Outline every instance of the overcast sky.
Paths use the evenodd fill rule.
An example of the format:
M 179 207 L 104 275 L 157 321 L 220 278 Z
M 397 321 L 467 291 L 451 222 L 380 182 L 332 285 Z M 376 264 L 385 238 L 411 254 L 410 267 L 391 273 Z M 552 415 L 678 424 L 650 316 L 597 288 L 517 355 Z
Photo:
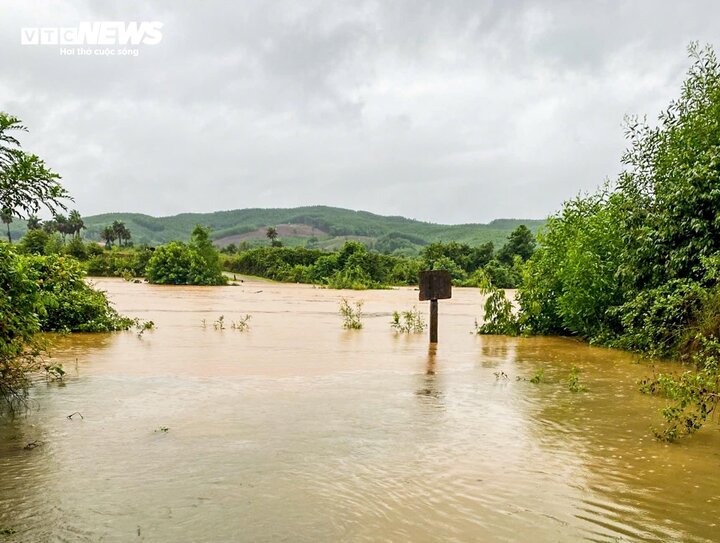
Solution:
M 62 1 L 0 0 L 0 108 L 22 118 L 32 132 L 24 137 L 25 149 L 38 154 L 60 174 L 84 215 L 110 211 L 131 211 L 159 215 L 252 207 L 282 207 L 323 204 L 446 223 L 485 222 L 499 217 L 542 218 L 557 209 L 563 200 L 617 175 L 625 143 L 622 126 L 624 114 L 647 114 L 652 120 L 677 93 L 688 65 L 686 47 L 692 40 L 720 45 L 720 1 L 539 2 L 501 1 L 245 1 Z M 84 21 L 162 21 L 162 42 L 138 47 L 138 57 L 63 56 L 59 46 L 20 45 L 21 27 L 74 27 Z

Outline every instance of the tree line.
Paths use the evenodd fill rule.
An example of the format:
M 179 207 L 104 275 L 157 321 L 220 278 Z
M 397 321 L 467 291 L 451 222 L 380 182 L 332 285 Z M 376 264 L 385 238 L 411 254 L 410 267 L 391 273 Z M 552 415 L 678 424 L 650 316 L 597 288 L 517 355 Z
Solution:
M 632 350 L 653 356 L 679 358 L 691 366 L 680 374 L 658 373 L 644 382 L 642 391 L 664 395 L 674 402 L 663 412 L 667 425 L 656 433 L 668 441 L 697 431 L 718 408 L 720 397 L 720 172 L 720 66 L 712 49 L 693 44 L 689 50 L 692 63 L 678 98 L 660 115 L 655 127 L 630 117 L 625 128 L 630 143 L 622 158 L 624 169 L 617 179 L 594 193 L 567 201 L 540 233 L 538 249 L 524 267 L 517 297 L 519 312 L 508 311 L 509 301 L 492 291 L 493 305 L 489 306 L 483 331 L 516 334 L 555 334 L 579 336 L 593 343 Z

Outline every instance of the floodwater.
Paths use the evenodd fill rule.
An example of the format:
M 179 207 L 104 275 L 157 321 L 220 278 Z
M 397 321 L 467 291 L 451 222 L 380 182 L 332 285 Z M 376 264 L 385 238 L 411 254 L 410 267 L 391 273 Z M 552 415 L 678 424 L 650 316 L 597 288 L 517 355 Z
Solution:
M 40 382 L 34 387 L 30 412 L 0 420 L 0 530 L 15 531 L 0 541 L 176 542 L 279 541 L 306 542 L 365 541 L 547 542 L 720 541 L 720 432 L 714 423 L 693 438 L 671 446 L 653 440 L 650 430 L 664 401 L 637 393 L 636 381 L 652 372 L 648 363 L 622 352 L 591 347 L 569 339 L 480 337 L 470 333 L 483 301 L 476 289 L 456 289 L 452 300 L 440 301 L 440 345 L 431 352 L 425 335 L 399 336 L 389 328 L 390 312 L 417 304 L 414 289 L 341 293 L 307 286 L 252 282 L 234 287 L 166 287 L 97 279 L 122 313 L 156 322 L 158 328 L 139 337 L 134 333 L 57 336 L 53 355 L 69 372 L 63 384 Z M 341 295 L 365 301 L 364 330 L 344 331 L 337 310 Z M 587 392 L 571 393 L 564 381 L 574 365 Z M 229 325 L 247 312 L 252 315 L 249 332 L 234 331 Z M 544 367 L 545 383 L 533 384 L 527 379 Z M 226 330 L 215 330 L 211 322 L 225 316 Z

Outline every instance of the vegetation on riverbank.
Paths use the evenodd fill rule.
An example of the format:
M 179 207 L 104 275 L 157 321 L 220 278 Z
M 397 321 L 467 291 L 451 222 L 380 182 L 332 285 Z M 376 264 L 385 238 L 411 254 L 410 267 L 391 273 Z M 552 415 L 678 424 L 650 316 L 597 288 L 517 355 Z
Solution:
M 687 361 L 693 367 L 681 375 L 658 374 L 643 384 L 643 391 L 662 394 L 673 402 L 663 412 L 667 425 L 656 433 L 669 441 L 698 430 L 715 412 L 720 400 L 720 373 L 717 366 L 720 353 L 720 133 L 720 68 L 713 50 L 692 45 L 689 52 L 693 62 L 680 95 L 659 118 L 657 126 L 650 126 L 632 117 L 627 124 L 629 147 L 623 157 L 624 170 L 616 181 L 595 193 L 566 202 L 561 211 L 550 219 L 539 237 L 539 247 L 524 269 L 517 295 L 518 312 L 509 312 L 496 291 L 496 304 L 487 308 L 485 332 L 576 335 L 593 343 Z
M 374 252 L 358 241 L 348 241 L 336 252 L 326 252 L 315 249 L 279 247 L 265 247 L 245 250 L 236 255 L 225 258 L 225 269 L 231 272 L 258 276 L 280 281 L 320 284 L 332 288 L 357 290 L 395 285 L 416 285 L 419 271 L 427 269 L 449 270 L 456 286 L 477 286 L 483 277 L 489 276 L 493 283 L 503 288 L 514 288 L 519 281 L 523 263 L 532 255 L 535 245 L 535 238 L 526 226 L 520 225 L 510 235 L 505 245 L 496 252 L 491 242 L 475 247 L 455 242 L 431 244 L 424 248 L 419 257 L 401 257 Z
M 52 237 L 47 231 L 31 229 L 26 240 L 16 248 L 6 242 L 0 242 L 0 398 L 5 404 L 24 399 L 32 372 L 41 370 L 44 345 L 38 334 L 45 331 L 82 332 L 111 331 L 130 328 L 136 321 L 121 316 L 112 308 L 104 293 L 93 289 L 85 280 L 85 273 L 79 262 L 64 249 L 54 252 L 50 249 Z M 45 207 L 59 217 L 59 210 L 64 210 L 69 196 L 59 183 L 59 176 L 46 167 L 38 157 L 24 152 L 14 134 L 25 130 L 18 119 L 0 111 L 0 209 L 7 224 L 15 217 L 33 219 L 36 212 Z M 78 223 L 73 223 L 72 231 L 68 225 L 65 234 L 74 232 Z

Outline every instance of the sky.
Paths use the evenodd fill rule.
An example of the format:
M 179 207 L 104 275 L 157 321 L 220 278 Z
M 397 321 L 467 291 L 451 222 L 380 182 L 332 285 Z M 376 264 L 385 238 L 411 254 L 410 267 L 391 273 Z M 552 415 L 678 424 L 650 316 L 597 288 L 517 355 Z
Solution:
M 624 115 L 647 115 L 651 123 L 677 94 L 689 64 L 686 48 L 691 41 L 720 46 L 720 1 L 569 1 L 543 2 L 459 0 L 307 1 L 66 1 L 0 0 L 0 109 L 20 117 L 31 132 L 22 137 L 24 148 L 42 157 L 59 174 L 83 216 L 106 212 L 141 212 L 156 216 L 252 207 L 337 206 L 442 223 L 486 222 L 498 218 L 542 218 L 558 210 L 563 201 L 616 177 L 625 145 Z M 84 45 L 91 55 L 67 54 L 75 45 L 22 45 L 21 30 L 42 27 L 77 28 L 82 22 L 162 22 L 160 42 L 109 46 L 137 51 L 137 56 L 100 54 L 95 45 Z

